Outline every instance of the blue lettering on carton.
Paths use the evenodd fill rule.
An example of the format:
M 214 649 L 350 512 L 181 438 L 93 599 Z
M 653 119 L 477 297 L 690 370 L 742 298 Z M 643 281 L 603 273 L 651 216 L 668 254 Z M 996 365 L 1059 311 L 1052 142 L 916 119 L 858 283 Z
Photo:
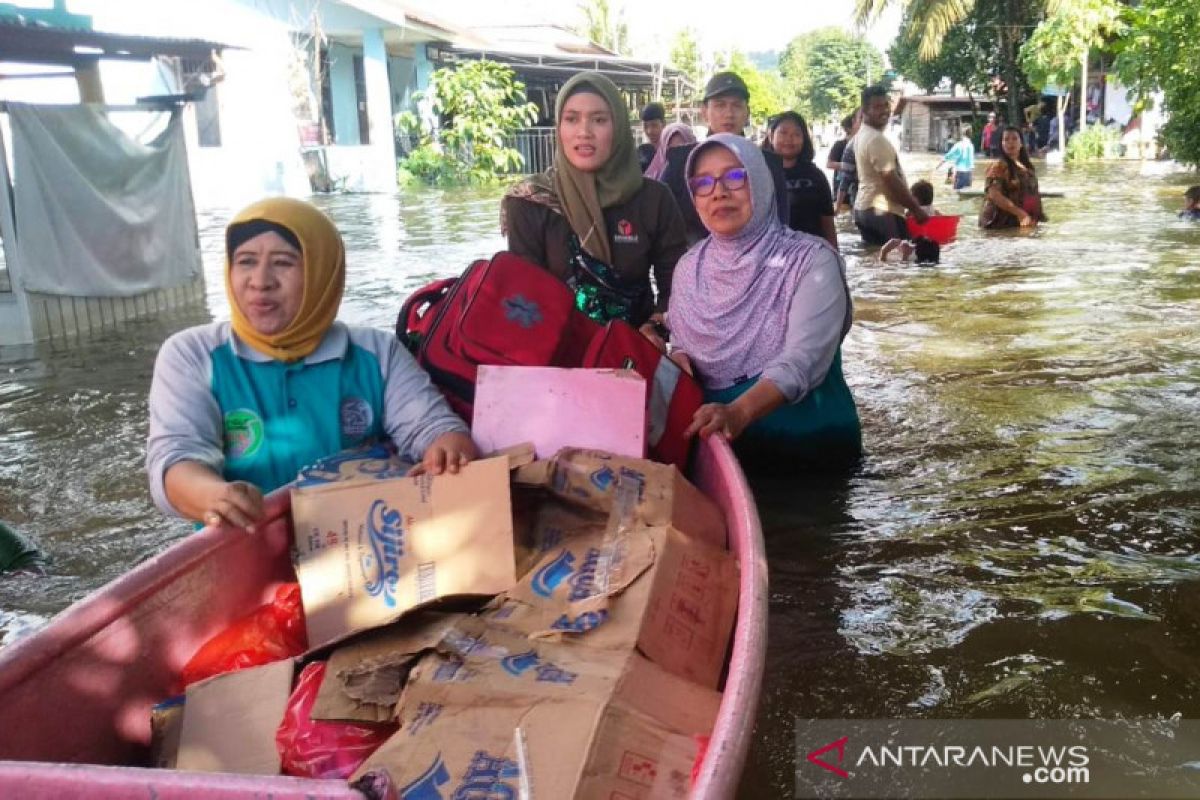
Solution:
M 608 619 L 608 613 L 606 609 L 601 611 L 586 612 L 574 618 L 564 614 L 551 623 L 550 629 L 576 633 L 583 633 L 594 629 Z
M 548 663 L 540 666 L 536 669 L 536 681 L 561 684 L 572 685 L 577 677 L 577 673 L 572 673 L 553 664 Z
M 593 596 L 596 592 L 596 578 L 602 551 L 596 548 L 589 548 L 581 566 L 577 572 L 570 576 L 569 581 L 571 588 L 569 595 L 569 601 L 574 602 Z
M 592 472 L 590 476 L 590 481 L 596 488 L 602 492 L 607 492 L 613 484 L 616 476 L 612 469 L 607 465 Z
M 520 778 L 520 768 L 516 761 L 491 756 L 482 750 L 478 750 L 468 766 L 462 781 L 456 788 L 451 800 L 513 800 L 518 797 L 518 789 L 510 783 Z
M 400 512 L 390 509 L 383 500 L 376 500 L 369 510 L 365 525 L 371 552 L 361 558 L 361 567 L 367 593 L 373 597 L 381 597 L 388 608 L 396 606 L 395 594 L 399 581 L 400 559 L 403 554 L 403 517 Z
M 501 665 L 505 671 L 515 676 L 519 676 L 528 670 L 535 667 L 539 664 L 539 658 L 536 652 L 532 649 L 523 653 L 516 654 L 505 657 L 501 661 Z
M 444 800 L 439 788 L 450 781 L 450 775 L 439 752 L 432 763 L 419 777 L 399 791 L 399 800 Z
M 558 586 L 573 573 L 574 555 L 564 549 L 558 556 L 535 572 L 531 580 L 531 587 L 534 593 L 542 597 L 551 597 Z

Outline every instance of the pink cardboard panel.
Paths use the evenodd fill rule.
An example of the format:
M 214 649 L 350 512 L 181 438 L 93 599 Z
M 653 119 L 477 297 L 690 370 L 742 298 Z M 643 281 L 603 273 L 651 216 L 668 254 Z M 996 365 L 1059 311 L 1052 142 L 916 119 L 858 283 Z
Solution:
M 606 450 L 618 455 L 645 458 L 645 382 L 636 372 L 628 370 L 494 366 L 480 366 L 477 378 L 472 431 L 477 446 L 485 453 L 525 442 L 534 442 L 537 458 L 550 458 L 564 446 Z

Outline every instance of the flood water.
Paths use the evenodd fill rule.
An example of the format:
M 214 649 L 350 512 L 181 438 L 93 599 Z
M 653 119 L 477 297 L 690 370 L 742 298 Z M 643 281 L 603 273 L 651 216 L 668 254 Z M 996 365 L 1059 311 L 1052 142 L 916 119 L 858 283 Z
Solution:
M 1200 566 L 1196 530 L 1200 512 L 1200 226 L 1175 220 L 1184 188 L 1195 176 L 1158 164 L 1130 164 L 1040 168 L 1044 188 L 1066 190 L 1067 199 L 1045 201 L 1051 221 L 1035 232 L 980 233 L 972 224 L 980 200 L 957 200 L 938 183 L 940 211 L 968 214 L 938 268 L 872 264 L 844 222 L 841 233 L 856 305 L 856 323 L 844 346 L 845 369 L 862 415 L 867 456 L 860 470 L 847 478 L 756 481 L 771 570 L 770 650 L 762 708 L 742 794 L 752 799 L 790 796 L 793 784 L 792 724 L 795 718 L 1200 717 Z M 228 313 L 221 278 L 221 226 L 231 209 L 202 212 L 209 313 L 125 326 L 88 343 L 0 351 L 0 516 L 34 537 L 51 557 L 51 576 L 0 578 L 0 635 L 17 636 L 191 530 L 185 523 L 165 522 L 150 504 L 142 468 L 148 387 L 156 348 L 170 331 Z M 426 193 L 396 197 L 344 196 L 318 199 L 346 233 L 350 266 L 342 319 L 387 328 L 409 290 L 499 249 L 496 192 Z M 934 158 L 905 156 L 911 179 L 928 172 Z

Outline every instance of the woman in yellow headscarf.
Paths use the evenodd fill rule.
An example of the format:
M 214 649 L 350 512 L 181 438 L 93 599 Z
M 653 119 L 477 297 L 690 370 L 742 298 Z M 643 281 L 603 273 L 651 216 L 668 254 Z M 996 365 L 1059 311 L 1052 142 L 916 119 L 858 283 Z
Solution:
M 346 277 L 343 241 L 332 221 L 313 205 L 284 197 L 257 202 L 239 213 L 227 227 L 225 280 L 232 320 L 189 328 L 168 338 L 158 354 L 151 390 L 147 466 L 153 498 L 164 511 L 209 524 L 227 522 L 250 529 L 263 514 L 262 494 L 292 481 L 301 468 L 343 449 L 389 439 L 417 471 L 454 472 L 477 455 L 464 422 L 453 413 L 428 378 L 389 332 L 335 323 Z
M 687 248 L 686 229 L 674 197 L 662 183 L 642 177 L 625 102 L 613 81 L 596 72 L 582 72 L 566 82 L 556 97 L 556 148 L 553 168 L 515 185 L 502 200 L 502 224 L 510 250 L 542 266 L 565 281 L 575 291 L 577 307 L 601 323 L 618 317 L 636 326 L 660 321 L 667 307 L 674 265 Z M 654 271 L 656 295 L 651 291 L 650 270 Z

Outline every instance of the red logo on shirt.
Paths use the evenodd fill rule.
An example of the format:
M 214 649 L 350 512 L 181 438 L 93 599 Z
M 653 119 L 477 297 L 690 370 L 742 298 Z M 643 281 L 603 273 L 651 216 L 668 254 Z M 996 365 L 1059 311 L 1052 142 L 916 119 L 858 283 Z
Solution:
M 639 240 L 632 222 L 625 219 L 618 220 L 616 227 L 617 231 L 613 241 L 620 243 L 635 243 Z

